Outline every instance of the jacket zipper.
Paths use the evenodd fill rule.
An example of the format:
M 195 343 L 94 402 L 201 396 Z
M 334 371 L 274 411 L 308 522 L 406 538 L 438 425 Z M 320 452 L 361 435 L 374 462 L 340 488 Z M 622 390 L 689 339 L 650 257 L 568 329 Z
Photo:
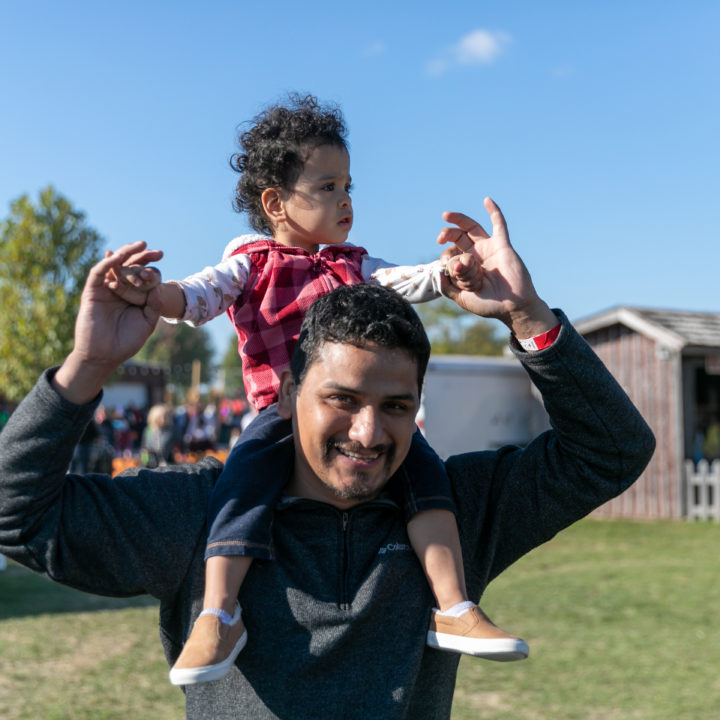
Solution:
M 349 569 L 348 554 L 348 533 L 347 531 L 349 519 L 349 515 L 347 511 L 342 511 L 342 539 L 343 547 L 342 558 L 341 589 L 340 605 L 341 609 L 345 610 L 349 609 L 348 574 Z

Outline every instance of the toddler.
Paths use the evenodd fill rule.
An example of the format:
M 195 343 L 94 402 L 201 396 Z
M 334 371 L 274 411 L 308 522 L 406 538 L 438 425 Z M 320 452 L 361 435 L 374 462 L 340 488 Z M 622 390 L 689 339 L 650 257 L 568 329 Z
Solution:
M 253 558 L 273 559 L 271 518 L 291 469 L 291 423 L 278 417 L 276 406 L 280 372 L 288 366 L 304 314 L 315 299 L 341 285 L 367 282 L 390 286 L 411 302 L 423 302 L 439 296 L 444 283 L 451 281 L 464 289 L 472 289 L 480 276 L 473 257 L 457 252 L 447 260 L 414 267 L 400 267 L 369 256 L 364 249 L 346 243 L 353 221 L 349 159 L 344 122 L 339 109 L 320 106 L 314 97 L 291 96 L 289 104 L 270 107 L 255 118 L 251 127 L 240 135 L 241 152 L 230 159 L 239 176 L 234 205 L 238 211 L 247 212 L 252 227 L 262 235 L 243 236 L 228 244 L 221 262 L 179 282 L 161 282 L 155 268 L 129 268 L 114 282 L 114 290 L 131 302 L 143 303 L 149 292 L 157 293 L 163 318 L 199 325 L 227 311 L 237 333 L 247 399 L 259 413 L 234 446 L 214 490 L 209 509 L 210 529 L 206 549 L 206 580 L 202 612 L 169 676 L 172 684 L 183 685 L 219 679 L 229 671 L 247 639 L 237 596 Z M 410 542 L 421 563 L 436 601 L 426 641 L 432 647 L 503 661 L 527 658 L 527 643 L 497 628 L 467 596 L 452 494 L 443 463 L 416 430 L 407 458 L 388 486 L 405 513 Z

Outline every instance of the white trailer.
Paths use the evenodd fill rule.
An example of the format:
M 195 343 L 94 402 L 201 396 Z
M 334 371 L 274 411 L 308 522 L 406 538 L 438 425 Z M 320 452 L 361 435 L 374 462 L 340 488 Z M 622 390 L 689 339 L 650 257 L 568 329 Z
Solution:
M 425 379 L 418 422 L 430 444 L 441 457 L 477 450 L 493 450 L 505 445 L 525 445 L 538 434 L 551 426 L 539 395 L 521 365 L 515 358 L 441 355 L 433 355 L 430 360 Z

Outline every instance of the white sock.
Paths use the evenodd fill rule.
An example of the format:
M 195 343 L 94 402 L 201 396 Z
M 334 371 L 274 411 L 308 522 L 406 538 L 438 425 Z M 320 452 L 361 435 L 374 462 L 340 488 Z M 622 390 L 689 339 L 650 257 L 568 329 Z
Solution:
M 444 611 L 437 611 L 438 614 L 446 616 L 458 617 L 464 613 L 468 609 L 477 605 L 471 601 L 464 601 L 459 603 Z
M 200 613 L 200 616 L 205 615 L 214 615 L 220 618 L 221 622 L 224 624 L 232 626 L 238 622 L 241 616 L 241 609 L 238 603 L 236 605 L 235 610 L 232 616 L 222 609 L 213 608 L 205 609 Z

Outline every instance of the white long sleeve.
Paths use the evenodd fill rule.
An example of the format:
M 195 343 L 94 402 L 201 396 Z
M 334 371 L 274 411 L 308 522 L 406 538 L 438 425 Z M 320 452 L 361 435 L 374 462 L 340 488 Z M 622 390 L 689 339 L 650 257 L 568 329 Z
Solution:
M 410 266 L 400 266 L 389 263 L 381 259 L 364 256 L 361 269 L 362 275 L 366 282 L 375 283 L 386 287 L 390 287 L 411 303 L 422 303 L 436 298 L 442 295 L 441 284 L 441 279 L 445 272 L 444 265 L 438 260 L 425 264 Z
M 250 268 L 250 257 L 245 253 L 230 254 L 234 249 L 248 243 L 267 239 L 264 235 L 245 235 L 231 241 L 226 248 L 220 263 L 189 276 L 179 283 L 185 296 L 186 307 L 184 316 L 180 319 L 162 318 L 172 324 L 184 322 L 197 327 L 222 314 L 233 305 L 242 292 L 248 280 Z
M 163 318 L 170 323 L 184 322 L 197 327 L 226 312 L 243 292 L 248 279 L 251 265 L 249 255 L 243 253 L 229 254 L 240 246 L 267 238 L 257 235 L 244 235 L 234 240 L 226 247 L 222 262 L 189 276 L 178 283 L 184 292 L 186 304 L 185 314 L 181 319 Z M 392 288 L 411 303 L 425 302 L 441 296 L 441 279 L 445 268 L 439 260 L 426 264 L 411 266 L 398 266 L 381 259 L 365 255 L 362 260 L 361 275 L 365 281 Z

